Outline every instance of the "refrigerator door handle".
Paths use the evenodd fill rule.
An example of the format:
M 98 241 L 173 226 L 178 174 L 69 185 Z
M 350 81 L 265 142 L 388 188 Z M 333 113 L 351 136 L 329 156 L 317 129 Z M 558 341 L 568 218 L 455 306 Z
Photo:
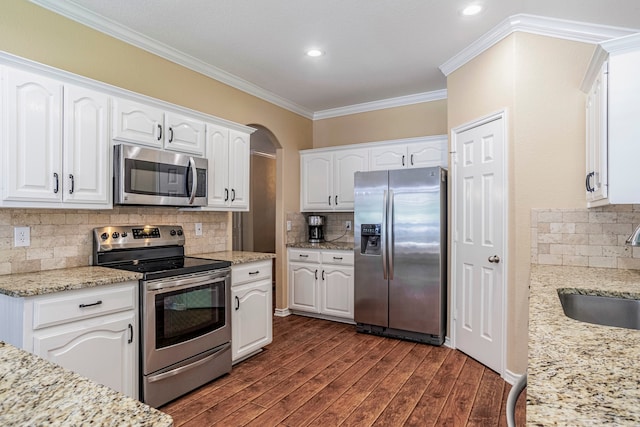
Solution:
M 383 200 L 382 213 L 381 236 L 381 257 L 383 272 L 383 276 L 384 280 L 388 280 L 387 263 L 387 236 L 386 232 L 387 228 L 387 217 L 388 195 L 388 191 L 384 189 Z
M 394 261 L 393 263 L 394 255 L 393 249 L 394 245 L 394 228 L 393 230 L 394 219 L 393 215 L 394 211 L 394 194 L 393 190 L 389 190 L 388 201 L 388 214 L 387 212 L 388 222 L 387 242 L 388 250 L 388 272 L 389 280 L 393 280 L 394 276 Z

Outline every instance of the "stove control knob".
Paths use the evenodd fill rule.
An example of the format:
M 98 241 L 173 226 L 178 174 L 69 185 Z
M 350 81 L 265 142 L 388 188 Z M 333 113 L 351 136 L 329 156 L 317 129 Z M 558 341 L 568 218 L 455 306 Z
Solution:
M 105 232 L 106 233 L 102 233 L 100 237 L 101 237 L 102 240 L 107 240 L 109 236 L 109 234 Z
M 180 228 L 178 231 L 177 229 L 177 234 L 178 236 L 182 236 L 183 234 L 183 232 Z
M 170 232 L 171 237 L 172 236 L 175 236 L 176 235 L 176 231 L 172 229 Z
M 119 233 L 117 232 L 113 232 L 112 234 L 112 238 L 115 239 L 117 239 L 119 237 Z
M 127 232 L 123 232 L 121 235 L 122 238 L 123 236 L 123 238 L 127 237 Z

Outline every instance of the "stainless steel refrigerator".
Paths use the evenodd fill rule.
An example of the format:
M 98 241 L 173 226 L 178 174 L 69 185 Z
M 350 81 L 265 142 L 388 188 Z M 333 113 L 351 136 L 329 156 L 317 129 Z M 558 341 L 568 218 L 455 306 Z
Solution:
M 439 167 L 383 171 L 355 172 L 355 319 L 358 331 L 439 345 L 444 342 L 446 321 L 447 213 L 447 171 Z

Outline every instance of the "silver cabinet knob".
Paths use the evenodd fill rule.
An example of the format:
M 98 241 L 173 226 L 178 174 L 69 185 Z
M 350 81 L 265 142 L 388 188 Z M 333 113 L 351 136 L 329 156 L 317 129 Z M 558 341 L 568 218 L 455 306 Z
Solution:
M 499 263 L 500 261 L 500 257 L 496 255 L 495 255 L 488 257 L 488 261 L 491 263 Z

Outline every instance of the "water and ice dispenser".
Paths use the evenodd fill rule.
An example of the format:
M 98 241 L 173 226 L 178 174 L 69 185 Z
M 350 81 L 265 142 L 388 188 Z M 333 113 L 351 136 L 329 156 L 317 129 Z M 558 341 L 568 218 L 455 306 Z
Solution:
M 361 254 L 366 255 L 381 255 L 381 224 L 361 224 L 361 244 L 360 246 Z

